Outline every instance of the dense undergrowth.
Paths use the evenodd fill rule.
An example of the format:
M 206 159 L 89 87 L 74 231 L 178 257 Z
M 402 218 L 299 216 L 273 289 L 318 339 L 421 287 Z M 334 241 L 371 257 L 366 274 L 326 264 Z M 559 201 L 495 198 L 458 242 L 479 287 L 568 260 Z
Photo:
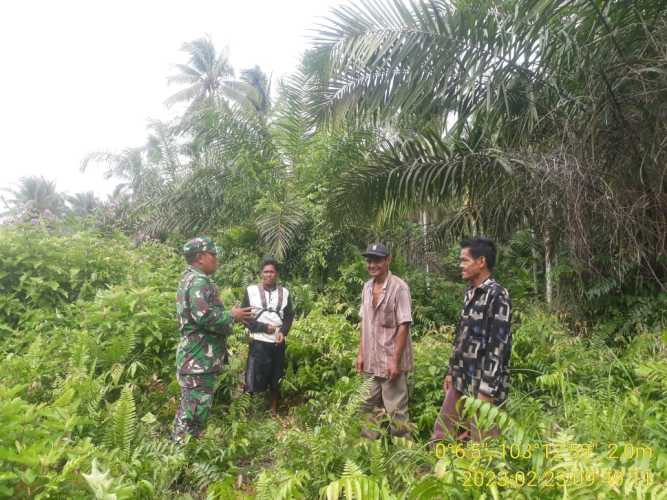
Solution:
M 295 283 L 295 290 L 309 297 L 299 303 L 299 317 L 288 339 L 288 372 L 283 385 L 286 403 L 279 418 L 270 418 L 261 399 L 241 394 L 241 380 L 247 348 L 243 332 L 238 328 L 230 342 L 230 363 L 223 375 L 205 438 L 178 448 L 168 438 L 179 394 L 174 375 L 174 352 L 178 336 L 174 314 L 174 290 L 183 262 L 170 247 L 157 244 L 136 245 L 122 236 L 100 237 L 87 232 L 59 235 L 39 227 L 0 229 L 0 349 L 3 359 L 0 392 L 0 497 L 13 498 L 301 498 L 520 498 L 658 498 L 667 497 L 667 335 L 662 324 L 633 321 L 631 328 L 611 328 L 607 322 L 575 322 L 564 314 L 549 313 L 538 304 L 520 300 L 516 308 L 511 392 L 507 407 L 499 410 L 476 402 L 466 404 L 469 414 L 476 412 L 481 425 L 500 424 L 505 440 L 480 447 L 428 446 L 428 438 L 442 398 L 441 388 L 454 327 L 441 308 L 459 302 L 461 285 L 448 282 L 415 285 L 413 299 L 419 314 L 414 336 L 416 370 L 411 376 L 411 417 L 414 427 L 414 441 L 382 439 L 373 443 L 359 438 L 357 407 L 363 388 L 352 367 L 358 339 L 354 313 L 357 305 L 344 301 L 356 282 L 351 271 L 321 294 Z M 239 287 L 222 292 L 227 302 L 241 296 Z M 665 296 L 655 297 L 653 310 L 664 308 Z M 230 284 L 222 274 L 219 283 Z

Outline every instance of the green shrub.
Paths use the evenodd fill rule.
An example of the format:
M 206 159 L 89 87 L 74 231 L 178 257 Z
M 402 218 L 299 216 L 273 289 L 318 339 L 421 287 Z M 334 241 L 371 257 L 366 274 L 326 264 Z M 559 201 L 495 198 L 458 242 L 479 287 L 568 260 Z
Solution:
M 32 310 L 46 308 L 55 309 L 80 298 L 87 299 L 93 296 L 98 289 L 124 281 L 131 270 L 127 265 L 135 262 L 126 240 L 119 236 L 111 240 L 104 240 L 89 233 L 79 233 L 68 236 L 54 235 L 39 227 L 20 226 L 12 229 L 0 228 L 0 293 L 4 307 L 0 308 L 0 321 L 10 326 L 16 326 Z
M 650 325 L 660 323 L 658 310 L 645 322 L 643 309 L 661 304 L 661 296 L 653 302 L 635 301 L 637 312 L 626 321 L 633 326 L 624 334 L 619 321 L 574 323 L 568 315 L 551 313 L 536 305 L 516 307 L 510 395 L 506 407 L 499 409 L 477 400 L 466 400 L 465 411 L 481 425 L 500 424 L 507 444 L 518 446 L 519 459 L 500 457 L 500 442 L 488 443 L 495 454 L 482 463 L 470 456 L 475 447 L 467 444 L 466 451 L 439 457 L 426 445 L 443 398 L 442 382 L 448 363 L 463 285 L 408 270 L 405 275 L 412 281 L 416 323 L 413 330 L 415 370 L 410 376 L 410 416 L 415 426 L 414 443 L 387 437 L 371 443 L 360 437 L 359 403 L 365 388 L 353 368 L 359 341 L 359 325 L 354 323 L 364 266 L 351 264 L 324 294 L 315 285 L 298 279 L 292 287 L 301 314 L 287 339 L 287 372 L 283 384 L 287 412 L 276 419 L 267 415 L 263 399 L 242 394 L 242 378 L 247 356 L 247 339 L 238 325 L 228 343 L 231 359 L 223 372 L 205 437 L 180 448 L 168 440 L 179 392 L 174 375 L 174 350 L 179 337 L 174 312 L 174 289 L 185 264 L 169 247 L 155 243 L 135 246 L 121 236 L 101 237 L 85 233 L 58 236 L 40 229 L 1 229 L 0 259 L 6 267 L 0 276 L 0 304 L 8 305 L 0 327 L 0 351 L 4 357 L 0 391 L 0 496 L 16 498 L 188 498 L 285 498 L 350 497 L 350 489 L 365 488 L 379 498 L 501 497 L 556 498 L 572 493 L 582 498 L 660 497 L 667 477 L 667 407 L 664 399 L 667 333 Z M 614 483 L 601 480 L 574 488 L 462 483 L 482 466 L 489 474 L 554 473 L 599 468 L 619 479 Z M 544 446 L 567 448 L 591 441 L 599 446 L 590 456 L 546 456 Z M 622 450 L 651 449 L 652 455 L 609 459 L 608 443 Z M 226 304 L 237 299 L 241 290 L 219 273 Z M 17 259 L 20 240 L 28 235 L 34 240 L 29 260 Z M 654 475 L 651 488 L 628 476 L 630 469 Z M 67 274 L 72 262 L 80 271 Z

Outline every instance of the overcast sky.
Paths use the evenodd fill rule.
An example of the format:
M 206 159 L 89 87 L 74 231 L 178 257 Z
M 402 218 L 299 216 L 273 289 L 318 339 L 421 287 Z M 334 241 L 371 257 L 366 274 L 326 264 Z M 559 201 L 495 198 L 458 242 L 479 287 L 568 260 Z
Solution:
M 218 49 L 228 45 L 231 63 L 237 71 L 257 64 L 275 79 L 290 72 L 307 46 L 309 33 L 341 0 L 252 0 L 126 1 L 23 0 L 3 3 L 0 7 L 0 63 L 3 67 L 0 83 L 0 188 L 12 187 L 21 176 L 41 175 L 56 182 L 59 190 L 71 193 L 92 190 L 101 195 L 111 192 L 115 182 L 103 180 L 99 172 L 79 172 L 80 163 L 87 153 L 100 150 L 119 151 L 126 147 L 141 145 L 146 137 L 146 125 L 149 118 L 167 118 L 169 114 L 162 101 L 178 89 L 167 85 L 166 77 L 174 72 L 171 65 L 187 61 L 180 49 L 184 43 L 209 33 Z

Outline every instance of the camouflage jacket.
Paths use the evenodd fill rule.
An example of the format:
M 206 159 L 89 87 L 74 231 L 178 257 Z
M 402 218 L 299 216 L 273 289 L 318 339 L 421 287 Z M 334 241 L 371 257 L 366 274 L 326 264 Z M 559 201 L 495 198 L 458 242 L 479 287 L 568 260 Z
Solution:
M 218 288 L 210 277 L 197 268 L 190 266 L 182 275 L 177 292 L 176 303 L 181 339 L 177 349 L 176 360 L 177 368 L 181 374 L 191 374 L 214 373 L 221 371 L 226 349 L 226 337 L 230 332 L 233 319 L 230 313 L 225 311 L 222 303 L 218 295 Z

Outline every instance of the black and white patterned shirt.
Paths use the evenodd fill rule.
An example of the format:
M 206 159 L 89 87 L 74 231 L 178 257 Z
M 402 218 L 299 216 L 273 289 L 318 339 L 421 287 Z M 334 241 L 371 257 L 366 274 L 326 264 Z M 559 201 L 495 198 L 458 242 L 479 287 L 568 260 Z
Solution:
M 469 286 L 465 293 L 464 305 L 460 318 L 454 342 L 454 347 L 449 364 L 449 370 L 454 388 L 469 396 L 476 397 L 480 393 L 492 398 L 498 405 L 506 399 L 509 379 L 509 363 L 512 345 L 511 326 L 511 302 L 507 290 L 490 277 L 478 287 Z

